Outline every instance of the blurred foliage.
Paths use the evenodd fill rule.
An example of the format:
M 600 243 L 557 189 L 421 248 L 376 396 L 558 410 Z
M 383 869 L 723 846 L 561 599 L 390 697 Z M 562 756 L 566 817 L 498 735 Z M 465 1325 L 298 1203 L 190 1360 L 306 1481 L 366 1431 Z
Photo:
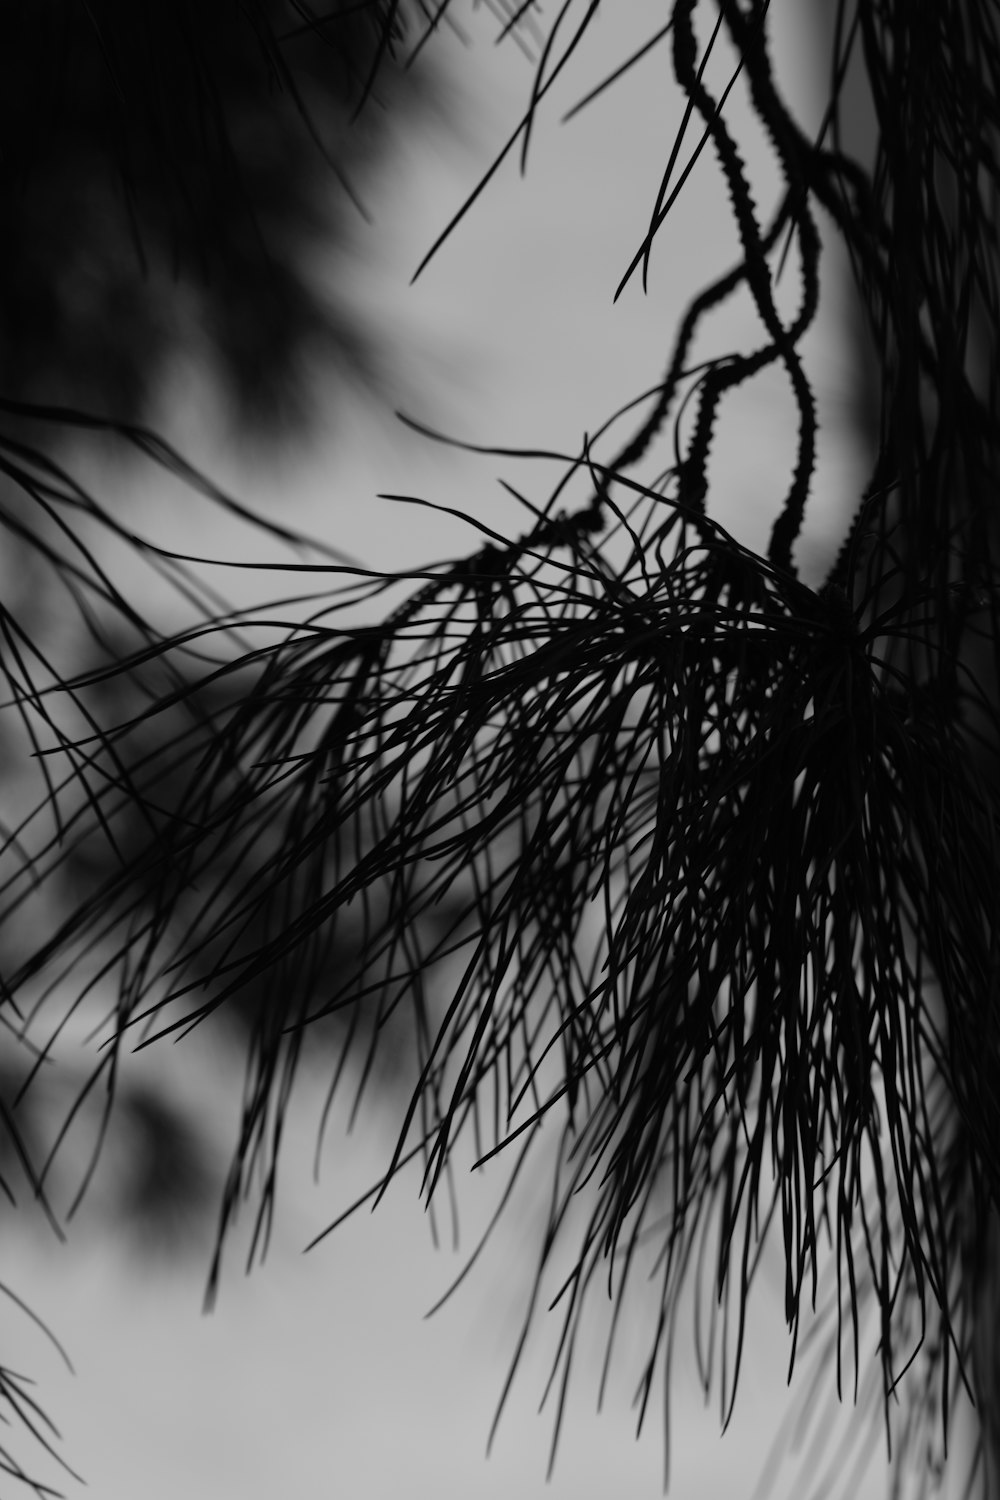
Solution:
M 85 1203 L 90 1221 L 105 1235 L 112 1234 L 116 1248 L 138 1255 L 150 1270 L 159 1258 L 190 1253 L 192 1246 L 203 1242 L 219 1192 L 223 1171 L 204 1126 L 163 1081 L 130 1078 L 120 1085 L 113 1120 L 104 1122 L 102 1100 L 88 1088 L 88 1073 L 71 1063 L 45 1072 L 25 1090 L 25 1059 L 12 1051 L 0 1063 L 0 1102 L 11 1125 L 0 1141 L 0 1177 L 7 1200 L 19 1209 L 19 1227 L 32 1234 L 44 1226 L 63 1236 L 63 1226 Z M 68 1119 L 74 1123 L 71 1135 L 62 1128 Z
M 0 72 L 0 393 L 50 405 L 74 405 L 127 422 L 148 416 L 164 375 L 181 352 L 206 357 L 239 420 L 275 431 L 308 411 L 316 366 L 339 365 L 354 380 L 373 380 L 376 331 L 360 324 L 347 298 L 325 295 L 307 261 L 320 249 L 331 259 L 348 245 L 363 204 L 365 178 L 387 145 L 396 112 L 417 110 L 428 102 L 416 75 L 382 63 L 376 88 L 368 92 L 374 61 L 397 37 L 382 30 L 379 8 L 336 0 L 318 15 L 285 0 L 4 0 Z
M 384 331 L 363 322 L 337 284 L 347 273 L 365 211 L 364 186 L 390 147 L 401 116 L 418 119 L 432 104 L 426 76 L 404 70 L 397 60 L 402 24 L 382 6 L 337 1 L 318 14 L 285 0 L 6 0 L 0 62 L 0 470 L 4 477 L 0 516 L 5 535 L 4 666 L 12 703 L 0 721 L 5 758 L 11 770 L 45 739 L 47 713 L 40 739 L 22 705 L 53 686 L 45 638 L 64 629 L 66 604 L 83 616 L 75 669 L 96 649 L 103 666 L 115 666 L 115 619 L 136 620 L 96 563 L 91 571 L 77 519 L 87 497 L 49 457 L 69 436 L 122 430 L 155 414 L 176 368 L 206 367 L 234 422 L 257 443 L 294 433 L 314 414 L 320 377 L 335 370 L 354 385 L 377 387 L 385 356 Z M 158 1211 L 179 1223 L 206 1198 L 194 1126 L 147 1083 L 121 1089 L 129 1151 L 117 1153 L 125 1218 L 144 1238 Z M 64 880 L 40 919 L 49 920 L 87 884 L 107 877 L 110 859 L 134 858 L 156 829 L 129 803 L 115 822 L 115 843 L 94 837 L 68 849 Z M 36 1081 L 11 1116 L 7 1156 L 38 1164 L 47 1160 L 46 1130 L 61 1110 Z M 96 716 L 125 709 L 113 674 L 77 708 Z M 17 968 L 31 927 L 20 921 L 0 932 L 3 969 Z M 165 777 L 146 793 L 166 822 L 176 815 L 177 778 L 168 765 Z M 136 753 L 158 765 L 157 736 L 171 743 L 176 726 L 158 720 Z M 150 685 L 138 670 L 123 688 L 133 710 Z M 6 787 L 8 806 L 34 796 L 23 777 Z M 156 441 L 132 428 L 141 451 Z

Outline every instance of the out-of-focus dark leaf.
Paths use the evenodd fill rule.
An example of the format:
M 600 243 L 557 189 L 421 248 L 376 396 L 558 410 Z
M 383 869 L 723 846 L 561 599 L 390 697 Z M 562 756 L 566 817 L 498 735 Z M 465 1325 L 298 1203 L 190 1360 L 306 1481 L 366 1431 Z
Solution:
M 85 1202 L 92 1221 L 97 1215 L 105 1231 L 112 1224 L 137 1255 L 184 1251 L 203 1242 L 223 1179 L 222 1164 L 209 1128 L 187 1110 L 162 1082 L 131 1079 L 121 1087 L 115 1112 L 103 1140 L 103 1100 L 89 1089 L 87 1071 L 63 1057 L 60 1067 L 47 1069 L 25 1094 L 22 1089 L 32 1058 L 22 1047 L 18 1067 L 9 1055 L 0 1071 L 0 1105 L 7 1128 L 0 1142 L 0 1167 L 4 1196 L 24 1212 L 18 1226 L 24 1234 L 57 1228 Z M 72 1135 L 60 1135 L 60 1124 L 69 1116 L 75 1121 Z M 101 1139 L 100 1161 L 94 1167 L 94 1143 Z M 35 1199 L 38 1213 L 30 1213 Z
M 356 380 L 375 378 L 374 334 L 359 324 L 348 301 L 323 293 L 306 263 L 323 246 L 332 257 L 345 247 L 363 206 L 365 175 L 387 140 L 397 110 L 418 110 L 423 92 L 415 74 L 405 75 L 387 59 L 379 73 L 376 93 L 357 114 L 374 59 L 385 42 L 383 8 L 337 0 L 312 27 L 288 0 L 152 0 L 138 6 L 119 0 L 7 0 L 2 9 L 4 41 L 0 61 L 0 392 L 50 404 L 77 404 L 127 420 L 145 416 L 176 356 L 206 357 L 241 418 L 274 427 L 306 410 L 315 365 L 338 364 Z

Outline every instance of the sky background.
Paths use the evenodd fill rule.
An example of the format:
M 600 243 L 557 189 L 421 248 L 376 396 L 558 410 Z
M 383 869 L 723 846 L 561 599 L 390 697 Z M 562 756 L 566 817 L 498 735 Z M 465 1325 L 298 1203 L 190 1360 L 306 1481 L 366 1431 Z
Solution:
M 306 1088 L 289 1126 L 281 1214 L 266 1265 L 244 1278 L 237 1239 L 215 1312 L 200 1313 L 211 1227 L 203 1232 L 204 1254 L 168 1252 L 139 1261 L 102 1229 L 99 1191 L 64 1245 L 14 1234 L 0 1275 L 48 1321 L 75 1361 L 70 1378 L 11 1303 L 4 1314 L 9 1364 L 30 1370 L 63 1434 L 62 1450 L 99 1500 L 263 1500 L 302 1495 L 392 1500 L 399 1496 L 647 1500 L 663 1492 L 663 1429 L 658 1407 L 636 1443 L 627 1357 L 596 1419 L 596 1380 L 580 1366 L 552 1483 L 545 1480 L 552 1411 L 537 1417 L 555 1330 L 545 1327 L 520 1375 L 489 1460 L 483 1454 L 532 1272 L 531 1214 L 505 1223 L 475 1276 L 429 1322 L 424 1316 L 463 1265 L 460 1252 L 434 1249 L 412 1178 L 399 1181 L 374 1216 L 363 1211 L 306 1256 L 302 1247 L 379 1174 L 394 1139 L 390 1121 L 370 1114 L 349 1138 L 331 1130 L 319 1186 L 310 1180 L 319 1090 Z M 340 397 L 306 455 L 271 456 L 221 438 L 206 393 L 188 379 L 178 385 L 164 423 L 187 454 L 249 505 L 385 567 L 407 567 L 473 549 L 477 538 L 459 523 L 376 498 L 379 492 L 410 493 L 467 511 L 501 530 L 519 527 L 517 508 L 495 482 L 501 473 L 542 501 L 555 469 L 463 454 L 417 437 L 392 419 L 391 405 L 471 443 L 578 450 L 584 434 L 660 376 L 686 298 L 735 256 L 734 230 L 707 155 L 657 242 L 647 296 L 635 280 L 616 305 L 611 295 L 642 234 L 681 111 L 665 48 L 566 127 L 559 116 L 654 30 L 663 7 L 635 0 L 601 13 L 571 79 L 540 119 L 526 178 L 510 158 L 482 200 L 413 287 L 411 273 L 519 118 L 532 69 L 511 46 L 493 47 L 496 22 L 484 8 L 461 10 L 469 46 L 445 34 L 436 55 L 445 75 L 443 123 L 404 135 L 365 195 L 376 225 L 358 228 L 358 265 L 332 267 L 391 340 L 396 388 L 379 410 Z M 736 1417 L 721 1443 L 717 1394 L 706 1409 L 687 1347 L 678 1347 L 672 1391 L 671 1495 L 749 1500 L 788 1405 L 780 1275 L 765 1265 L 748 1339 Z M 713 470 L 713 513 L 751 546 L 764 543 L 791 457 L 791 399 L 778 381 L 741 397 Z M 850 368 L 844 295 L 833 286 L 808 361 L 821 396 L 821 476 L 800 560 L 807 577 L 819 577 L 864 467 L 849 439 Z M 222 1164 L 240 1093 L 236 1062 L 197 1034 L 187 1043 L 136 1062 L 199 1113 Z M 230 554 L 235 540 L 202 503 L 180 494 L 157 474 L 107 476 L 138 528 L 184 548 Z M 805 25 L 810 6 L 773 0 L 779 76 L 809 126 L 824 96 Z M 464 1185 L 462 1248 L 470 1248 L 499 1178 Z M 260 575 L 225 572 L 225 587 L 238 598 L 266 595 Z M 886 1493 L 881 1459 L 862 1487 L 840 1480 L 863 1500 Z M 264 542 L 240 532 L 244 558 L 266 558 Z M 711 334 L 726 343 L 740 338 L 740 313 Z M 636 1364 L 644 1348 L 641 1303 L 630 1341 Z M 791 1493 L 797 1470 L 790 1465 L 771 1494 Z M 729 118 L 739 130 L 743 102 L 735 95 Z M 758 184 L 774 187 L 758 154 Z

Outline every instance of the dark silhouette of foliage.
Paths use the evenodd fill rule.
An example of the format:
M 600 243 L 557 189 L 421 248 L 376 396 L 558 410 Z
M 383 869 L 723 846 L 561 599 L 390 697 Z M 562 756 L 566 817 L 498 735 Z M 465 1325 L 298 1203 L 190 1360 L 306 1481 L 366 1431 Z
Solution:
M 252 634 L 253 616 L 225 616 L 144 646 L 109 669 L 128 675 L 155 659 L 175 682 L 142 712 L 58 743 L 86 797 L 6 886 L 7 913 L 56 878 L 72 847 L 137 805 L 154 828 L 7 980 L 11 997 L 98 952 L 119 996 L 98 1069 L 112 1084 L 133 1038 L 175 1034 L 264 986 L 249 1045 L 246 1111 L 223 1207 L 221 1238 L 240 1199 L 257 1191 L 260 1228 L 270 1215 L 281 1117 L 311 1024 L 364 1005 L 368 965 L 378 967 L 379 1018 L 409 1010 L 420 1070 L 385 1181 L 416 1156 L 430 1198 L 466 1136 L 481 1163 L 502 1155 L 516 1176 L 547 1125 L 562 1143 L 538 1278 L 569 1235 L 574 1267 L 562 1290 L 564 1329 L 554 1372 L 561 1413 L 582 1313 L 597 1278 L 608 1281 L 616 1313 L 651 1244 L 658 1287 L 639 1408 L 673 1345 L 681 1287 L 693 1278 L 710 1319 L 706 1381 L 720 1368 L 724 1414 L 735 1399 L 748 1301 L 769 1229 L 783 1245 L 791 1356 L 817 1301 L 836 1390 L 859 1390 L 867 1325 L 874 1319 L 885 1420 L 901 1394 L 903 1454 L 936 1478 L 958 1383 L 969 1382 L 992 1435 L 998 1398 L 977 1321 L 994 1274 L 997 1192 L 997 831 L 996 748 L 997 224 L 1000 27 L 988 0 L 839 0 L 827 125 L 819 141 L 805 137 L 781 100 L 770 67 L 767 0 L 678 0 L 651 45 L 668 51 L 689 108 L 630 272 L 644 269 L 693 159 L 710 150 L 726 182 L 741 248 L 738 264 L 692 301 L 641 420 L 632 402 L 575 455 L 549 454 L 563 475 L 515 538 L 488 530 L 467 558 L 399 576 L 337 564 L 308 621 Z M 879 452 L 842 549 L 819 589 L 798 578 L 794 554 L 815 468 L 816 410 L 800 347 L 819 305 L 822 212 L 848 249 L 878 362 Z M 708 463 L 725 397 L 773 365 L 788 374 L 799 438 L 765 556 L 748 552 L 709 515 Z M 775 214 L 763 223 L 706 58 L 726 35 L 784 183 Z M 525 149 L 548 92 L 597 13 L 596 0 L 567 0 L 549 24 L 519 139 Z M 693 367 L 691 350 L 703 317 L 742 290 L 753 298 L 762 331 L 756 347 Z M 873 171 L 838 145 L 839 91 L 852 55 L 867 76 L 879 130 Z M 149 768 L 127 749 L 158 714 L 189 714 Z M 329 948 L 351 909 L 362 911 L 356 969 L 332 972 Z M 239 671 L 241 693 L 224 715 L 205 711 L 192 664 L 206 687 Z M 774 288 L 779 260 L 789 253 L 800 282 L 798 309 L 781 312 Z M 152 799 L 167 755 L 184 790 L 165 819 Z M 429 971 L 448 955 L 458 976 L 440 1011 L 428 998 Z M 457 915 L 426 942 L 415 920 L 459 891 Z M 676 461 L 657 478 L 643 471 L 672 417 Z M 358 605 L 413 590 L 376 625 L 358 622 Z M 398 7 L 378 8 L 387 44 Z
M 174 358 L 192 349 L 210 363 L 237 416 L 273 431 L 305 412 L 309 398 L 308 362 L 341 363 L 354 379 L 377 377 L 370 330 L 363 330 L 346 300 L 323 295 L 305 266 L 310 249 L 341 245 L 364 206 L 359 184 L 385 138 L 386 102 L 400 98 L 400 70 L 381 69 L 378 104 L 359 113 L 375 59 L 387 40 L 377 8 L 336 3 L 309 22 L 309 11 L 277 0 L 153 0 L 138 7 L 121 0 L 8 0 L 0 65 L 0 277 L 0 391 L 52 405 L 76 404 L 124 422 L 146 419 Z

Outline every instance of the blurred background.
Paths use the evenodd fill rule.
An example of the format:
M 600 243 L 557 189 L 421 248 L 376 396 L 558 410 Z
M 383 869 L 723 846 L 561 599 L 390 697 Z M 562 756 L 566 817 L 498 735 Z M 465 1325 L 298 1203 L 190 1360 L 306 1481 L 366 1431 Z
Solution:
M 528 21 L 504 36 L 504 5 L 456 5 L 411 67 L 378 58 L 378 34 L 361 8 L 335 4 L 321 27 L 297 4 L 15 4 L 0 66 L 4 193 L 0 242 L 0 391 L 3 395 L 2 600 L 17 629 L 88 668 L 132 648 L 125 614 L 87 610 L 50 568 L 59 515 L 23 479 L 51 463 L 83 479 L 116 524 L 165 548 L 257 565 L 199 570 L 198 577 L 239 604 L 307 591 L 267 570 L 299 555 L 149 460 L 119 424 L 153 428 L 226 493 L 275 526 L 298 528 L 374 568 L 412 568 L 480 545 L 449 507 L 510 533 L 525 519 L 500 477 L 542 502 L 559 473 L 552 461 L 491 458 L 430 440 L 399 421 L 396 412 L 469 444 L 572 453 L 610 414 L 660 378 L 686 300 L 733 260 L 737 244 L 723 189 L 706 153 L 655 246 L 647 292 L 636 277 L 612 298 L 642 236 L 683 108 L 662 42 L 616 86 L 563 123 L 563 116 L 663 25 L 663 7 L 649 0 L 607 8 L 541 110 L 524 176 L 515 150 L 413 284 L 414 271 L 510 138 L 527 104 L 543 32 Z M 595 1414 L 604 1331 L 595 1317 L 592 1377 L 578 1369 L 551 1482 L 546 1482 L 555 1395 L 537 1416 L 558 1330 L 541 1324 L 486 1459 L 487 1438 L 530 1288 L 547 1182 L 530 1182 L 469 1278 L 428 1321 L 489 1219 L 503 1173 L 460 1181 L 458 1246 L 447 1210 L 433 1225 L 417 1206 L 417 1177 L 399 1179 L 373 1216 L 365 1208 L 304 1256 L 305 1247 L 387 1167 L 410 1072 L 406 1031 L 385 1051 L 353 1125 L 345 1096 L 324 1125 L 321 1170 L 313 1171 L 338 1029 L 318 1027 L 285 1134 L 279 1208 L 264 1265 L 243 1276 L 250 1234 L 232 1236 L 211 1315 L 200 1310 L 241 1099 L 243 1047 L 258 998 L 251 994 L 184 1039 L 137 1053 L 118 1081 L 119 1105 L 97 1169 L 60 1237 L 29 1201 L 8 1218 L 1 1281 L 42 1315 L 72 1358 L 74 1377 L 12 1299 L 3 1309 L 3 1362 L 38 1379 L 37 1397 L 62 1430 L 58 1450 L 101 1500 L 243 1500 L 306 1493 L 380 1500 L 400 1495 L 654 1497 L 665 1480 L 662 1410 L 650 1410 L 638 1443 L 631 1400 L 645 1343 L 638 1297 L 599 1419 Z M 669 1447 L 671 1495 L 751 1497 L 806 1380 L 787 1390 L 780 1272 L 764 1270 L 734 1420 L 722 1441 L 717 1397 L 706 1405 L 689 1349 L 674 1354 Z M 821 472 L 799 558 L 807 580 L 821 577 L 865 476 L 872 437 L 848 281 L 832 252 L 820 322 L 806 359 L 820 399 Z M 732 403 L 712 471 L 713 514 L 749 546 L 762 545 L 794 444 L 791 395 L 758 380 Z M 114 998 L 101 992 L 97 950 L 94 991 L 15 1110 L 27 1147 L 44 1161 L 90 1070 L 92 1021 Z M 821 7 L 773 0 L 777 72 L 808 130 L 825 95 Z M 823 1423 L 846 1493 L 873 1498 L 888 1491 L 879 1405 Z M 114 578 L 165 623 L 185 624 L 185 601 L 81 509 L 79 520 Z M 88 1094 L 46 1180 L 59 1220 L 77 1200 L 100 1125 L 100 1098 Z M 21 720 L 10 710 L 0 722 L 8 829 L 39 793 Z M 127 717 L 162 683 L 154 660 L 147 673 L 93 685 L 93 710 Z M 59 914 L 50 906 L 2 929 L 0 961 L 10 971 Z M 111 852 L 91 842 L 65 861 L 66 898 L 100 880 Z M 735 307 L 711 331 L 720 348 L 736 343 L 751 309 Z M 736 89 L 726 111 L 741 140 L 756 141 L 758 128 Z M 752 157 L 762 201 L 776 190 L 762 139 Z M 793 1456 L 759 1493 L 786 1493 L 800 1471 Z M 857 1482 L 849 1469 L 870 1429 L 875 1459 Z M 2 1064 L 7 1102 L 18 1096 L 25 1064 Z M 110 420 L 101 430 L 56 418 L 63 407 Z M 446 509 L 417 509 L 384 495 L 421 496 Z M 149 831 L 121 826 L 126 845 Z

